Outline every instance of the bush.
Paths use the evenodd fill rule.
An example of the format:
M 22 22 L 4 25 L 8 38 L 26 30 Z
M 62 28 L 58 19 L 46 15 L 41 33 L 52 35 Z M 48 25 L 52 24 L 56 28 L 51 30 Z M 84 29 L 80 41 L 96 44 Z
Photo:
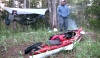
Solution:
M 48 27 L 49 23 L 48 24 L 49 19 L 36 19 L 36 21 L 35 22 L 31 24 L 31 28 L 36 30 L 39 29 Z
M 96 30 L 100 30 L 100 21 L 98 20 L 91 19 L 90 21 L 89 19 L 90 27 L 91 29 Z

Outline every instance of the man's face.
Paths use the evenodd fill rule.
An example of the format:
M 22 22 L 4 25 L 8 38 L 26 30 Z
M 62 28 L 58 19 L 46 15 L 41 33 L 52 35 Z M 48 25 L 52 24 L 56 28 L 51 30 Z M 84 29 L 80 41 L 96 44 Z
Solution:
M 62 1 L 61 4 L 64 5 L 65 5 L 65 1 Z

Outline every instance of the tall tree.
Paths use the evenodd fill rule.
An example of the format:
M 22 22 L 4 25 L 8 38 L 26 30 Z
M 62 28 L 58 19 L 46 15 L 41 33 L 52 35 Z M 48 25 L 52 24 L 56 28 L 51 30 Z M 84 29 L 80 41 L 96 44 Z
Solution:
M 57 3 L 58 0 L 48 0 L 48 6 L 50 18 L 49 22 L 50 20 L 50 25 L 52 29 L 55 28 L 57 28 L 57 17 L 56 13 Z
M 30 7 L 30 2 L 32 1 L 29 0 L 29 9 Z
M 24 0 L 24 8 L 26 8 L 26 0 Z

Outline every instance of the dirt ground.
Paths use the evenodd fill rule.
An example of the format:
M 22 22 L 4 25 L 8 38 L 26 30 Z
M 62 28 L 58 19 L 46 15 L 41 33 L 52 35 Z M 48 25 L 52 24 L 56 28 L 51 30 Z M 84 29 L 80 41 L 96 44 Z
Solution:
M 2 47 L 0 47 L 0 50 L 2 50 L 0 51 L 0 58 L 21 58 L 22 57 L 22 58 L 29 58 L 28 55 L 24 55 L 24 51 L 26 47 L 30 46 L 30 44 L 32 44 L 32 43 L 26 44 L 26 43 L 25 44 L 20 44 L 20 45 L 14 45 L 15 46 L 7 47 L 7 51 L 3 50 L 5 48 L 2 46 Z M 74 53 L 68 53 L 68 55 L 66 55 L 62 53 L 57 53 L 58 54 L 53 56 L 53 58 L 65 58 L 65 56 L 68 58 L 76 57 L 74 56 Z M 20 51 L 22 51 L 22 54 L 20 54 Z M 50 58 L 52 58 L 52 56 Z M 68 52 L 68 51 L 67 51 Z M 49 58 L 49 57 L 48 58 Z
M 28 58 L 28 55 L 24 55 L 24 51 L 26 47 L 30 46 L 30 45 L 34 43 L 27 43 L 29 44 L 25 43 L 23 44 L 21 44 L 7 47 L 7 51 L 6 49 L 5 51 L 3 46 L 0 47 L 0 58 L 20 58 L 21 57 Z M 23 53 L 20 53 L 21 52 Z
M 24 55 L 24 51 L 26 48 L 27 47 L 33 44 L 33 42 L 29 42 L 31 43 L 26 43 L 14 45 L 12 46 L 13 45 L 5 47 L 7 48 L 5 51 L 3 46 L 0 46 L 0 58 L 22 58 L 20 57 L 24 58 L 28 58 L 28 55 Z M 56 57 L 55 55 L 55 58 L 64 58 L 60 56 L 64 56 L 62 55 L 64 54 L 58 53 Z M 66 56 L 70 58 L 71 57 L 76 57 L 72 54 L 69 54 L 69 57 L 68 55 Z M 92 34 L 93 35 L 89 34 L 90 37 L 90 35 L 93 36 L 92 38 L 96 36 Z M 22 53 L 23 54 L 20 53 L 21 51 Z

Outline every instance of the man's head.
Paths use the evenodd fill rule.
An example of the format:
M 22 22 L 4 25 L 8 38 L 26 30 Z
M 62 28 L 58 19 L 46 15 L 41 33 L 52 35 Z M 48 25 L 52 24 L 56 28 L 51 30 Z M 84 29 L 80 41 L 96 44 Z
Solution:
M 65 5 L 65 0 L 61 0 L 61 5 Z

